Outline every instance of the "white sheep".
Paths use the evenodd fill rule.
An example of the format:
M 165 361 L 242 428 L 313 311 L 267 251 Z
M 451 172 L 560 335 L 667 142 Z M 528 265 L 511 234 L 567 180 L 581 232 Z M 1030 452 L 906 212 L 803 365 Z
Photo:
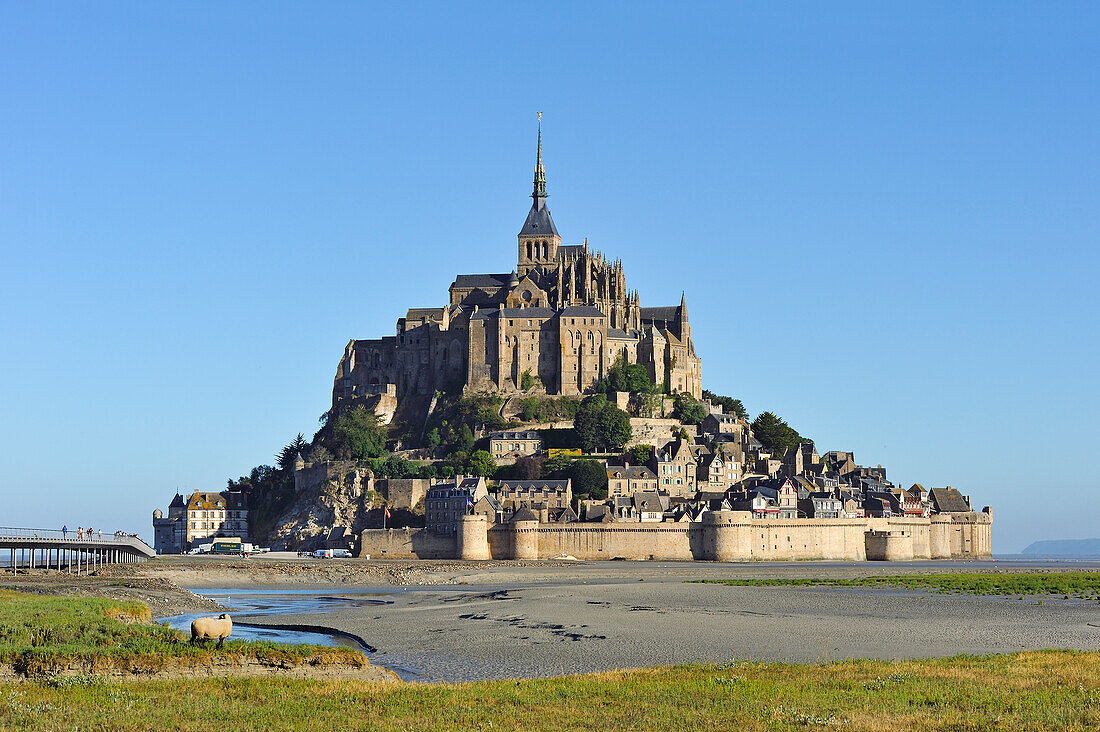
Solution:
M 210 617 L 196 618 L 191 625 L 191 641 L 192 645 L 197 641 L 218 640 L 217 647 L 221 647 L 224 639 L 230 637 L 232 630 L 232 620 L 228 614 L 223 613 L 216 618 Z

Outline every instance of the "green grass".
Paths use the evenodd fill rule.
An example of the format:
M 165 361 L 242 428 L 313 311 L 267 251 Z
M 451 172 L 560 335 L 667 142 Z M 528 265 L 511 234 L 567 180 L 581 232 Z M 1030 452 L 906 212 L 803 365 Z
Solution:
M 538 680 L 484 682 L 460 685 L 376 684 L 359 681 L 318 681 L 264 678 L 123 682 L 109 682 L 90 677 L 34 683 L 0 685 L 0 727 L 26 729 L 332 730 L 367 729 L 483 730 L 488 729 L 642 729 L 743 730 L 837 728 L 856 730 L 1088 730 L 1100 727 L 1100 653 L 1045 651 L 1006 655 L 899 662 L 845 661 L 819 665 L 744 663 L 622 671 Z
M 324 663 L 343 662 L 362 664 L 364 657 L 352 649 L 227 640 L 219 650 L 212 643 L 204 647 L 189 645 L 189 636 L 171 628 L 150 622 L 150 610 L 142 603 L 83 597 L 45 596 L 0 590 L 0 664 L 10 665 L 17 673 L 28 675 L 50 674 L 77 660 L 81 666 L 96 670 L 123 669 L 138 673 L 162 670 L 172 658 L 176 665 L 199 664 L 215 655 L 254 659 L 267 663 L 300 663 L 308 659 Z
M 1044 595 L 1048 594 L 1091 599 L 1100 598 L 1100 572 L 1060 572 L 1056 573 L 962 573 L 879 576 L 850 579 L 806 578 L 748 579 L 692 580 L 697 583 L 739 586 L 813 586 L 836 587 L 897 587 L 916 590 L 930 590 L 940 592 L 979 595 Z

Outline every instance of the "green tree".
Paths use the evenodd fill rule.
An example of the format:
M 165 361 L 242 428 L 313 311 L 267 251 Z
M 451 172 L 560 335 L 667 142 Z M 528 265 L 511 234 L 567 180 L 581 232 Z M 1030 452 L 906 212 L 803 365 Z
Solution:
M 455 471 L 464 470 L 469 460 L 469 454 L 464 451 L 454 451 L 447 456 L 444 461 L 444 465 L 451 469 L 453 475 Z
M 647 444 L 639 444 L 633 446 L 627 451 L 633 464 L 638 465 L 646 465 L 652 458 L 655 451 L 655 446 Z
M 526 422 L 539 421 L 541 413 L 541 400 L 537 397 L 528 397 L 520 401 L 521 413 L 521 418 Z
M 536 379 L 531 373 L 529 369 L 525 369 L 521 375 L 521 390 L 525 392 L 534 387 Z
M 673 416 L 681 422 L 685 424 L 699 425 L 707 416 L 707 411 L 706 407 L 689 393 L 684 392 L 680 392 L 675 395 L 673 403 Z
M 338 457 L 358 460 L 379 457 L 385 454 L 385 430 L 376 414 L 362 406 L 358 406 L 344 412 L 337 417 L 333 426 L 333 440 L 335 451 Z
M 584 451 L 589 453 L 601 451 L 620 451 L 632 435 L 629 416 L 615 405 L 607 401 L 603 394 L 595 394 L 583 400 L 574 420 L 574 431 Z
M 488 451 L 482 450 L 478 450 L 473 452 L 470 459 L 470 467 L 474 475 L 488 477 L 492 477 L 497 469 L 497 465 L 493 457 Z
M 438 447 L 441 441 L 440 433 L 438 428 L 433 427 L 425 436 L 425 444 L 428 448 L 433 450 Z
M 627 363 L 624 353 L 620 353 L 616 357 L 615 361 L 609 370 L 606 379 L 602 381 L 604 388 L 596 391 L 605 391 L 609 390 L 636 393 L 647 393 L 653 391 L 654 387 L 645 368 L 639 364 Z
M 308 456 L 308 461 L 315 463 L 322 463 L 332 461 L 333 457 L 327 448 L 323 444 L 319 444 L 311 450 Z
M 781 454 L 791 447 L 795 447 L 803 443 L 813 443 L 810 439 L 802 436 L 782 419 L 773 413 L 769 412 L 763 412 L 752 422 L 752 432 L 754 437 L 766 448 L 774 454 Z
M 475 443 L 475 439 L 472 431 L 468 425 L 463 424 L 458 430 L 451 445 L 451 451 L 469 454 L 472 450 Z
M 298 455 L 300 454 L 304 457 L 309 449 L 309 443 L 306 442 L 302 433 L 298 433 L 295 439 L 285 446 L 279 453 L 276 458 L 278 467 L 282 470 L 291 470 Z
M 560 453 L 546 459 L 543 465 L 543 477 L 547 477 L 556 475 L 561 476 L 566 475 L 574 462 L 576 458 L 568 454 Z
M 631 400 L 631 407 L 636 416 L 650 418 L 659 416 L 662 406 L 662 395 L 656 391 L 650 391 L 632 395 Z
M 736 399 L 726 396 L 718 395 L 708 390 L 703 389 L 702 394 L 703 398 L 710 401 L 711 403 L 722 407 L 725 413 L 734 415 L 741 419 L 747 418 L 747 412 L 743 404 L 740 399 Z
M 605 396 L 600 393 L 586 398 L 581 402 L 581 406 L 574 419 L 574 431 L 582 448 L 586 452 L 596 452 L 601 448 L 600 429 L 600 415 L 603 409 L 608 403 Z
M 515 463 L 511 467 L 510 473 L 512 478 L 516 480 L 534 480 L 540 478 L 543 474 L 546 460 L 544 456 L 538 455 L 525 455 L 516 459 Z
M 477 412 L 476 418 L 478 423 L 488 429 L 500 429 L 506 426 L 506 421 L 497 410 L 495 407 L 484 407 Z
M 613 452 L 620 452 L 633 435 L 629 415 L 614 404 L 608 403 L 600 411 L 599 426 L 600 441 L 604 449 Z
M 607 495 L 607 479 L 606 470 L 602 464 L 594 460 L 575 460 L 569 469 L 569 476 L 572 481 L 572 488 L 574 495 L 589 497 L 593 499 L 605 499 Z

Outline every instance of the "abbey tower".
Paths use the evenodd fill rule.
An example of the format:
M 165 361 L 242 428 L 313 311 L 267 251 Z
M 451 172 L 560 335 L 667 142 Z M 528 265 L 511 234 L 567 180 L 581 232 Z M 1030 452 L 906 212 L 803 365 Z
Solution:
M 590 250 L 587 243 L 563 245 L 547 204 L 548 193 L 542 155 L 540 121 L 531 207 L 517 237 L 518 253 L 515 269 L 507 274 L 459 274 L 449 288 L 449 303 L 444 307 L 411 309 L 397 321 L 396 335 L 378 339 L 350 341 L 339 364 L 333 389 L 333 407 L 338 409 L 341 400 L 365 394 L 426 395 L 442 390 L 520 391 L 525 374 L 537 378 L 538 388 L 549 394 L 581 395 L 602 378 L 621 354 L 628 362 L 643 364 L 654 382 L 701 398 L 701 363 L 692 342 L 685 295 L 677 306 L 640 308 L 638 292 L 628 290 L 622 263 Z

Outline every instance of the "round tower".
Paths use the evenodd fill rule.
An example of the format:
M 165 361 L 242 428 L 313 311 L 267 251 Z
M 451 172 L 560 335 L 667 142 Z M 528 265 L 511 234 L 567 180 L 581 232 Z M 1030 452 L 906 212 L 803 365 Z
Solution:
M 513 539 L 513 560 L 538 560 L 538 529 L 539 523 L 537 515 L 529 508 L 522 507 L 515 513 L 510 522 L 510 527 Z
M 458 558 L 464 560 L 487 560 L 491 558 L 489 548 L 487 534 L 487 517 L 482 514 L 470 514 L 462 517 L 458 525 L 457 544 Z
M 749 533 L 747 525 L 750 513 L 741 511 L 726 511 L 708 511 L 702 514 L 703 532 L 703 558 L 709 560 L 723 562 L 744 560 L 750 558 Z

